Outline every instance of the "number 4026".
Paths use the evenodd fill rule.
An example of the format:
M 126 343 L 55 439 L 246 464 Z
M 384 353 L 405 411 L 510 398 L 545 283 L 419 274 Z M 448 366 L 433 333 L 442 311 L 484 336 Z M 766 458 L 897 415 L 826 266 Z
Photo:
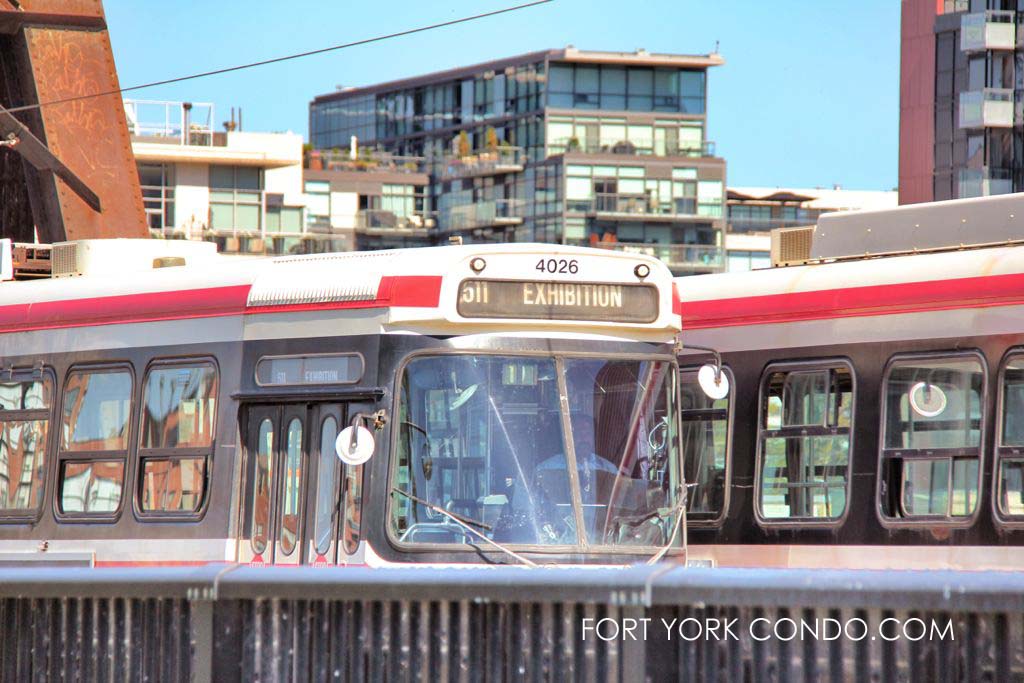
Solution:
M 542 272 L 555 274 L 562 273 L 577 274 L 579 269 L 579 265 L 577 260 L 557 259 L 552 258 L 548 259 L 542 259 L 538 261 L 535 269 Z

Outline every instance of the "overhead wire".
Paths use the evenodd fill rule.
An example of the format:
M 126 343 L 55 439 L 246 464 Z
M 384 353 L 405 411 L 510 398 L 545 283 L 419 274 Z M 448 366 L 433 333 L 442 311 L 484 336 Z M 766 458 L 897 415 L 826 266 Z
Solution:
M 80 95 L 34 104 L 10 108 L 5 111 L 12 113 L 34 110 L 40 108 L 140 90 L 244 70 L 322 54 L 343 49 L 359 46 L 479 20 L 553 2 L 555 0 L 533 0 L 525 3 L 460 18 L 350 42 L 253 62 L 196 73 L 102 92 Z

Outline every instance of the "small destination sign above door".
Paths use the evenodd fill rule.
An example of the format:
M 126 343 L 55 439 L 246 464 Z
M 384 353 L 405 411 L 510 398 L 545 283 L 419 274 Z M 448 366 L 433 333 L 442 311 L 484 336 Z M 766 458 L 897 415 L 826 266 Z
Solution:
M 580 320 L 627 323 L 652 323 L 658 318 L 658 289 L 654 285 L 633 284 L 470 279 L 462 281 L 459 288 L 457 310 L 460 316 L 468 318 L 534 319 L 553 320 Z

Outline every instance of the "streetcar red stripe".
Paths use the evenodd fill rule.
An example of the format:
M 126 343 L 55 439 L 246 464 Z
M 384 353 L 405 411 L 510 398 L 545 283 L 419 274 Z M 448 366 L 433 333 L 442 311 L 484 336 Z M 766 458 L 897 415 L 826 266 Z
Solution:
M 866 286 L 826 290 L 730 298 L 682 303 L 683 329 L 781 323 L 836 318 L 884 315 L 981 307 L 1019 305 L 1024 304 L 1024 273 L 944 280 Z
M 146 322 L 187 318 L 198 318 L 240 314 L 244 312 L 249 289 L 248 284 L 223 287 L 75 299 L 0 306 L 0 332 L 24 331 L 112 324 Z
M 51 301 L 0 306 L 0 333 L 199 318 L 271 312 L 387 307 L 438 307 L 440 299 L 442 276 L 382 276 L 375 299 L 365 301 L 333 302 L 246 307 L 251 285 L 242 285 Z

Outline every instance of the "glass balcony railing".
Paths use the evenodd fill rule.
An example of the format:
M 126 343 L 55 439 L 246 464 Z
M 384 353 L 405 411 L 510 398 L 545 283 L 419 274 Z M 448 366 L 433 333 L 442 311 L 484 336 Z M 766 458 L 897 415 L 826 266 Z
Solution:
M 975 129 L 980 128 L 1012 128 L 1014 123 L 1013 89 L 985 88 L 981 90 L 962 92 L 959 99 L 959 128 Z
M 517 225 L 522 223 L 525 209 L 525 202 L 521 199 L 500 199 L 467 204 L 453 207 L 443 214 L 442 226 L 448 230 L 460 230 L 487 227 Z
M 227 142 L 226 132 L 218 132 L 214 130 L 214 105 L 210 103 L 189 103 L 165 101 L 124 99 L 123 103 L 130 135 L 134 141 L 194 146 L 225 146 Z
M 596 193 L 592 199 L 575 200 L 566 199 L 566 210 L 572 212 L 606 214 L 614 214 L 618 216 L 636 216 L 640 217 L 663 216 L 697 216 L 697 201 L 695 197 L 677 198 L 667 201 L 660 201 L 656 195 L 616 193 Z
M 1016 46 L 1016 12 L 1009 10 L 988 10 L 988 11 L 965 14 L 961 17 L 961 50 L 967 52 L 993 50 L 1013 50 Z
M 344 171 L 418 173 L 425 172 L 425 161 L 424 157 L 395 155 L 387 152 L 362 148 L 353 156 L 348 149 L 309 150 L 305 153 L 304 164 L 308 170 L 331 170 Z
M 441 176 L 445 179 L 467 177 L 474 177 L 504 173 L 518 172 L 524 169 L 526 159 L 524 151 L 521 147 L 502 146 L 492 150 L 482 151 L 464 156 L 447 156 L 441 170 Z
M 959 174 L 958 193 L 958 198 L 967 198 L 1006 194 L 1013 192 L 1012 172 L 1008 169 L 987 167 L 982 169 L 961 169 Z
M 778 218 L 734 217 L 729 216 L 728 221 L 731 231 L 739 233 L 760 232 L 769 232 L 777 228 L 814 225 L 817 221 L 816 217 Z
M 584 240 L 571 240 L 567 243 L 577 246 L 582 246 L 613 250 L 656 257 L 675 271 L 685 270 L 710 272 L 722 270 L 724 263 L 724 248 L 716 245 L 692 245 L 616 242 L 591 242 Z
M 548 154 L 575 153 L 591 153 L 631 155 L 703 157 L 715 155 L 715 143 L 711 141 L 676 141 L 649 139 L 632 139 L 613 142 L 572 137 L 551 140 L 548 145 Z
M 370 209 L 359 211 L 355 216 L 355 229 L 362 232 L 399 232 L 406 233 L 427 232 L 434 224 L 434 219 L 428 216 L 418 214 L 406 215 L 399 215 L 391 211 Z

